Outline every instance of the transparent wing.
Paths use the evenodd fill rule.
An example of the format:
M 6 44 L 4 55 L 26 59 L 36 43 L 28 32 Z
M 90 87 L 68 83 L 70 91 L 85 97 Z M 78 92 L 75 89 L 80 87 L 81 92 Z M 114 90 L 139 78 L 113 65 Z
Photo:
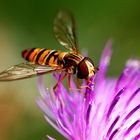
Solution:
M 54 34 L 59 43 L 63 46 L 71 51 L 73 51 L 77 53 L 78 53 L 77 38 L 76 39 L 75 26 L 75 21 L 73 16 L 70 12 L 66 11 L 59 11 L 55 19 L 54 18 L 54 23 L 53 28 Z
M 15 65 L 11 67 L 0 73 L 0 81 L 9 81 L 23 79 L 35 76 L 44 74 L 58 70 L 60 70 L 59 68 L 55 68 L 46 66 L 41 66 L 29 63 L 20 63 L 22 64 Z

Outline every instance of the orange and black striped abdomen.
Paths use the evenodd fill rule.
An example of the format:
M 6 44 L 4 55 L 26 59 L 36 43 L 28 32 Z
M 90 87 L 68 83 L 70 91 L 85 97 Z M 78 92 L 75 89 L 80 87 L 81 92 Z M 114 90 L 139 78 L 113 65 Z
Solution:
M 58 58 L 59 56 L 62 52 L 61 51 L 51 50 L 39 48 L 32 48 L 27 50 L 26 50 L 22 52 L 22 57 L 28 61 L 33 62 L 36 64 L 44 65 L 55 66 L 60 65 L 60 62 Z

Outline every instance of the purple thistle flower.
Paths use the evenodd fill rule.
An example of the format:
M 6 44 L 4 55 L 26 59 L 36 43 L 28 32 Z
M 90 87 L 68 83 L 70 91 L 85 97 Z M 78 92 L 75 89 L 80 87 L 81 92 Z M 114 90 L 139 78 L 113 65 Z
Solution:
M 37 101 L 38 104 L 45 114 L 45 119 L 60 133 L 68 140 L 136 140 L 140 139 L 140 61 L 133 59 L 128 60 L 124 69 L 122 73 L 119 78 L 106 78 L 106 74 L 107 68 L 109 64 L 112 52 L 111 47 L 111 42 L 108 42 L 102 55 L 100 61 L 99 70 L 95 76 L 91 80 L 95 85 L 88 84 L 92 89 L 71 90 L 67 90 L 60 82 L 58 85 L 57 95 L 54 94 L 53 90 L 50 91 L 44 87 L 42 78 L 40 75 L 38 82 L 40 97 Z M 72 78 L 71 83 L 72 88 L 77 88 Z M 59 74 L 55 74 L 56 81 L 59 77 Z M 52 137 L 48 136 L 49 140 L 54 140 Z M 88 96 L 85 99 L 84 93 Z M 61 99 L 61 105 L 59 104 Z

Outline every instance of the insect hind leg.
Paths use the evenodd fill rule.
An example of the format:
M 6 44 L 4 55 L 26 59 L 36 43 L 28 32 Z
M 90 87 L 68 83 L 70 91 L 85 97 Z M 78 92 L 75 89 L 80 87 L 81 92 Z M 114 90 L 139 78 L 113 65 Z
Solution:
M 53 90 L 56 97 L 57 95 L 58 100 L 60 104 L 61 111 L 63 111 L 63 107 L 62 102 L 60 97 L 60 93 L 57 91 L 59 83 L 61 83 L 63 80 L 67 75 L 66 71 L 63 75 L 63 71 L 62 71 L 58 78 L 57 82 L 53 88 Z
M 63 75 L 63 71 L 62 71 L 58 78 L 57 82 L 53 88 L 53 89 L 56 95 L 57 93 L 57 88 L 59 84 L 59 82 L 60 84 L 67 75 L 66 71 Z

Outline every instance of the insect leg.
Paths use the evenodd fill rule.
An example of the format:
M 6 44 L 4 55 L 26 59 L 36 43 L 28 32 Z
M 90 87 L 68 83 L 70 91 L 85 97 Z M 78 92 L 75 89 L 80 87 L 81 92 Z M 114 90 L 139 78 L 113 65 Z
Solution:
M 90 85 L 88 84 L 94 85 L 94 84 L 90 79 L 86 79 L 87 84 Z
M 68 73 L 68 86 L 70 90 L 71 88 L 71 81 L 70 83 L 71 79 L 71 73 Z
M 81 86 L 80 81 L 78 77 L 76 77 L 77 83 L 78 84 L 78 88 L 82 89 L 83 88 L 87 88 L 91 90 L 93 89 L 87 84 L 91 83 L 91 81 L 87 79 L 86 80 L 86 84 L 88 85 Z
M 67 72 L 66 71 L 64 75 L 63 76 L 63 72 L 62 70 L 61 74 L 60 74 L 57 82 L 53 88 L 53 90 L 55 94 L 58 98 L 60 105 L 61 111 L 63 111 L 63 107 L 62 102 L 60 96 L 61 95 L 57 92 L 57 88 L 60 81 L 61 83 L 66 76 L 67 76 Z
M 69 74 L 68 77 L 68 86 L 70 90 L 80 90 L 82 86 L 81 87 L 80 81 L 78 77 L 76 77 L 76 80 L 78 85 L 77 89 L 76 87 L 74 88 L 71 87 L 70 82 L 71 78 L 70 80 L 71 76 L 71 74 Z
M 78 86 L 79 90 L 81 88 L 81 84 L 79 78 L 77 76 L 76 79 Z
M 56 94 L 56 90 L 60 81 L 61 83 L 63 80 L 67 75 L 66 71 L 64 75 L 63 76 L 63 72 L 62 70 L 61 74 L 60 74 L 57 82 L 53 88 L 53 89 Z
M 78 88 L 76 87 L 71 87 L 71 79 L 72 73 L 68 73 L 68 88 L 71 90 L 80 90 L 79 86 L 80 87 L 79 85 Z M 80 86 L 80 82 L 79 80 L 79 84 Z

